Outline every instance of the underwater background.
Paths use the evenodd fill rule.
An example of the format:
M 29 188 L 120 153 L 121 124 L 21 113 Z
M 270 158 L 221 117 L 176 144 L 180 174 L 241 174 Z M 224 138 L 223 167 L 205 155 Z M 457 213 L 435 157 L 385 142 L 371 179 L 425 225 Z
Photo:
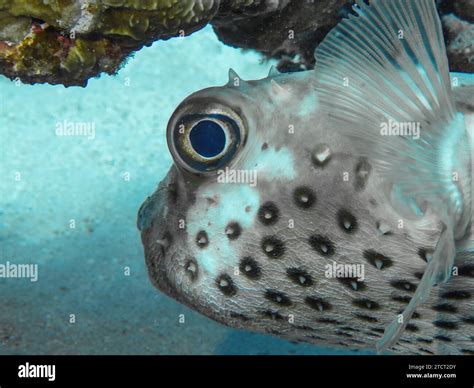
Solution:
M 167 122 L 175 108 L 186 96 L 202 88 L 226 84 L 230 65 L 244 79 L 258 79 L 266 76 L 272 63 L 254 52 L 231 48 L 219 42 L 211 27 L 207 27 L 187 38 L 156 42 L 153 46 L 139 50 L 115 76 L 103 76 L 91 80 L 86 88 L 43 85 L 26 85 L 0 77 L 0 263 L 39 264 L 38 282 L 27 279 L 0 279 L 0 354 L 373 354 L 369 351 L 346 351 L 293 343 L 272 337 L 227 328 L 204 317 L 158 292 L 148 280 L 139 232 L 136 227 L 136 214 L 142 202 L 152 193 L 171 165 L 165 134 Z M 94 136 L 58 136 L 56 128 L 64 122 L 87 123 L 94 127 Z M 186 321 L 180 323 L 181 313 Z M 71 313 L 76 321 L 71 324 Z

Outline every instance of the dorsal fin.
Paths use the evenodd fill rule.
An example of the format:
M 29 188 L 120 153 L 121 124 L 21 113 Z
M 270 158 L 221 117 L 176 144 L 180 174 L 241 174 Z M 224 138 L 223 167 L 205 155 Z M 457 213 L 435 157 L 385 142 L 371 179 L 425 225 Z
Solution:
M 378 344 L 378 350 L 384 350 L 397 341 L 417 306 L 424 301 L 435 284 L 449 279 L 454 259 L 454 237 L 453 230 L 456 226 L 455 218 L 465 216 L 459 188 L 452 180 L 453 171 L 465 162 L 469 152 L 465 150 L 465 129 L 454 108 L 446 53 L 440 20 L 433 0 L 372 0 L 368 6 L 363 0 L 356 0 L 355 13 L 339 23 L 326 37 L 316 51 L 316 75 L 318 79 L 321 109 L 329 116 L 329 129 L 340 131 L 354 140 L 355 152 L 369 158 L 379 173 L 396 186 L 409 198 L 427 202 L 438 208 L 444 228 L 433 257 L 411 301 L 405 310 L 401 321 L 394 320 L 386 330 L 383 338 Z M 395 131 L 382 131 L 393 126 Z

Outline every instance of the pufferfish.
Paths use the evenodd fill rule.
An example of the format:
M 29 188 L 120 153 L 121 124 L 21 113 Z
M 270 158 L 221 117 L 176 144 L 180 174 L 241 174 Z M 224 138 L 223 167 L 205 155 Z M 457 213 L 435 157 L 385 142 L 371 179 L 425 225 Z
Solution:
M 449 73 L 440 20 L 433 0 L 357 0 L 349 17 L 341 21 L 317 48 L 315 70 L 282 75 L 273 69 L 265 80 L 243 81 L 231 69 L 227 85 L 203 89 L 185 99 L 174 112 L 167 126 L 167 140 L 174 164 L 154 194 L 140 208 L 138 218 L 150 280 L 159 290 L 210 318 L 228 326 L 276 335 L 290 340 L 351 349 L 362 348 L 410 354 L 474 354 L 474 253 L 472 205 L 474 113 L 474 86 L 472 74 Z

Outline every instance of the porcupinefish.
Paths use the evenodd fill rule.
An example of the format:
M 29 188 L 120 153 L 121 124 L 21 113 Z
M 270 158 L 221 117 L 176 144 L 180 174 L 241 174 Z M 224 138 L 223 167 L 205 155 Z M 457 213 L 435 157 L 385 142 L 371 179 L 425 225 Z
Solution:
M 337 25 L 317 48 L 315 70 L 283 75 L 272 69 L 266 79 L 245 82 L 231 69 L 228 84 L 193 93 L 180 104 L 168 122 L 167 142 L 175 163 L 154 194 L 140 208 L 138 218 L 150 279 L 159 290 L 224 325 L 272 334 L 293 340 L 346 348 L 373 348 L 411 354 L 474 354 L 474 254 L 472 210 L 474 91 L 472 74 L 449 73 L 440 20 L 433 0 L 357 0 L 352 14 Z

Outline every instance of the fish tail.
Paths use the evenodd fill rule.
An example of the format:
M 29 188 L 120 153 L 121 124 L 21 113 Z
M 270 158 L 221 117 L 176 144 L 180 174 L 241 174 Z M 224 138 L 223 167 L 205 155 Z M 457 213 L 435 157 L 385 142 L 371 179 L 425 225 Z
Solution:
M 470 193 L 464 192 L 454 178 L 471 157 L 467 142 L 467 133 L 463 116 L 456 111 L 441 24 L 434 0 L 372 0 L 369 5 L 362 0 L 356 0 L 355 13 L 339 23 L 328 35 L 316 50 L 316 73 L 322 111 L 328 116 L 329 128 L 352 138 L 357 153 L 370 159 L 375 169 L 407 197 L 420 203 L 427 203 L 437 209 L 444 226 L 436 248 L 416 292 L 404 312 L 388 326 L 382 339 L 376 346 L 382 352 L 397 341 L 417 306 L 427 298 L 433 286 L 450 278 L 456 253 L 455 240 L 466 226 L 466 215 L 470 211 Z M 456 178 L 466 180 L 471 178 L 464 176 Z M 466 211 L 466 198 L 469 206 Z

